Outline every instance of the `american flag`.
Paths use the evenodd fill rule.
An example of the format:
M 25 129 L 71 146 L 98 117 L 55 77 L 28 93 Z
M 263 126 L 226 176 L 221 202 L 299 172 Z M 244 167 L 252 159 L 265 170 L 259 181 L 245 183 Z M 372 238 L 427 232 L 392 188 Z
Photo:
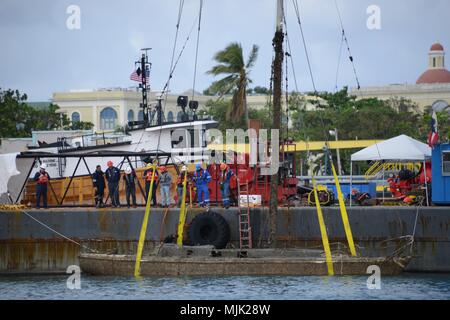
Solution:
M 433 111 L 432 116 L 432 118 L 430 122 L 430 131 L 428 137 L 428 145 L 431 147 L 437 143 L 439 139 L 439 136 L 437 126 L 438 126 L 437 119 L 436 111 Z
M 133 72 L 130 76 L 130 80 L 140 82 L 142 82 L 142 76 L 141 72 L 142 73 L 140 68 L 136 69 L 138 70 L 133 71 Z M 150 71 L 148 68 L 146 71 L 146 80 L 147 84 L 149 81 Z M 140 73 L 141 75 L 139 75 Z

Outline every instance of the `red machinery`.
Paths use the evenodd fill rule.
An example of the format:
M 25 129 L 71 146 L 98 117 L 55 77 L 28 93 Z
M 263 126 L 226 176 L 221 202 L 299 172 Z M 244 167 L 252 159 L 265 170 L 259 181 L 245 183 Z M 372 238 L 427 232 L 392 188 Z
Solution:
M 412 171 L 404 169 L 399 172 L 398 175 L 389 178 L 387 181 L 389 184 L 389 189 L 393 196 L 399 200 L 402 200 L 406 203 L 410 203 L 414 202 L 414 196 L 421 195 L 423 196 L 427 193 L 424 187 L 426 182 L 429 188 L 432 174 L 431 171 L 431 162 L 427 162 L 425 171 L 423 165 L 417 174 L 414 174 Z
M 229 165 L 235 174 L 230 183 L 231 195 L 235 203 L 238 197 L 238 181 L 241 193 L 261 196 L 262 205 L 268 205 L 270 197 L 270 185 L 271 175 L 261 175 L 261 165 L 249 165 L 249 153 L 241 154 L 234 153 L 234 163 Z M 280 166 L 278 174 L 279 180 L 277 193 L 278 193 L 279 206 L 288 205 L 288 202 L 297 198 L 297 187 L 299 180 L 296 176 L 296 156 L 295 152 L 280 152 Z M 210 195 L 211 202 L 221 202 L 221 196 L 219 182 L 219 177 L 220 171 L 219 164 L 212 164 L 207 168 L 212 177 L 212 180 L 209 185 Z M 284 148 L 289 145 L 296 146 L 290 143 L 285 143 L 282 147 Z

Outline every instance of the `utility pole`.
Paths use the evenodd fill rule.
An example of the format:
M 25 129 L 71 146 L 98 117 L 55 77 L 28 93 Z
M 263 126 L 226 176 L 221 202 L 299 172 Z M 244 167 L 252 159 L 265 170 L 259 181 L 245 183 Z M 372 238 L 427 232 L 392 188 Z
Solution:
M 341 163 L 340 153 L 339 148 L 336 148 L 337 160 L 338 171 L 338 175 L 342 175 L 343 173 Z M 334 130 L 330 130 L 330 134 L 335 136 L 335 140 L 337 143 L 338 139 L 338 130 L 336 127 Z
M 280 130 L 281 108 L 282 84 L 282 76 L 283 56 L 284 58 L 283 49 L 284 34 L 283 31 L 283 19 L 284 13 L 283 4 L 283 0 L 277 0 L 277 6 L 276 29 L 273 41 L 273 45 L 275 53 L 274 62 L 273 73 L 273 120 L 272 129 Z M 270 230 L 268 242 L 271 246 L 276 247 L 277 218 L 278 202 L 278 169 L 277 172 L 271 176 L 270 193 L 269 214 L 270 224 L 269 222 Z M 279 150 L 275 150 L 272 148 L 270 157 L 279 156 Z

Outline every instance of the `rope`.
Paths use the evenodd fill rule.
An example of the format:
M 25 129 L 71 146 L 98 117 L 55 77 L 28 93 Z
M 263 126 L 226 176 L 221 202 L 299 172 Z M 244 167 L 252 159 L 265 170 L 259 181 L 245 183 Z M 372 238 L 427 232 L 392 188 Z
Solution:
M 315 92 L 317 92 L 315 84 L 311 65 L 307 48 L 307 46 L 303 30 L 300 16 L 299 9 L 298 1 L 296 0 L 292 0 L 292 1 L 295 11 L 301 34 L 303 44 L 306 57 L 310 76 L 314 91 Z
M 33 220 L 49 230 L 63 238 L 75 244 L 92 252 L 97 253 L 98 253 L 98 251 L 90 248 L 66 236 L 52 228 L 46 224 L 42 222 L 28 213 L 24 210 L 20 210 L 20 212 L 21 212 Z
M 416 212 L 416 214 L 413 230 L 411 243 L 410 252 L 412 255 L 413 246 L 415 239 L 416 228 L 418 219 L 419 211 L 419 207 L 418 205 Z
M 335 92 L 339 91 L 338 90 L 338 77 L 340 69 L 340 63 L 342 54 L 342 50 L 344 41 L 344 34 L 342 34 L 339 51 L 337 65 L 337 67 L 335 79 Z
M 356 70 L 353 57 L 351 53 L 351 52 L 347 38 L 345 32 L 341 16 L 339 8 L 337 2 L 337 0 L 335 0 L 335 5 L 337 12 L 341 28 L 342 32 L 342 36 L 346 44 L 347 50 L 349 55 L 349 59 L 352 65 L 352 67 L 355 78 L 357 85 L 358 90 L 360 89 L 360 85 Z
M 165 112 L 170 83 L 174 70 L 174 60 L 176 48 L 178 40 L 179 29 L 181 21 L 182 14 L 184 6 L 184 0 L 180 0 L 179 5 L 178 14 L 175 37 L 172 52 L 170 66 L 169 71 L 169 75 L 168 79 L 163 88 L 162 93 L 161 95 L 165 94 L 164 105 L 162 109 L 161 112 L 163 115 Z M 162 125 L 161 125 L 159 130 L 157 148 L 159 151 L 162 129 Z M 182 52 L 185 48 L 183 47 L 181 52 L 179 56 L 180 56 Z M 157 153 L 156 157 L 158 158 L 158 156 L 159 152 L 157 150 Z M 179 57 L 177 61 L 178 62 Z
M 200 0 L 200 7 L 199 11 L 198 24 L 197 37 L 196 46 L 195 59 L 194 70 L 193 85 L 192 92 L 192 96 L 191 100 L 193 100 L 195 96 L 195 91 L 196 77 L 197 71 L 198 53 L 200 36 L 201 24 L 202 14 L 203 4 L 203 0 Z

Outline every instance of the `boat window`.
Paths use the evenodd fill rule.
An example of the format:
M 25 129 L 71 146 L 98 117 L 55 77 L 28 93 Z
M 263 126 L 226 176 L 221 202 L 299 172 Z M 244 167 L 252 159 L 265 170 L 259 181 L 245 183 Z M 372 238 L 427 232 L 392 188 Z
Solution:
M 73 112 L 71 116 L 72 123 L 80 122 L 80 113 L 76 112 Z
M 450 176 L 450 152 L 443 152 L 442 155 L 442 171 L 443 175 Z
M 128 113 L 128 121 L 134 121 L 134 112 L 133 110 L 129 110 Z
M 109 107 L 103 109 L 100 113 L 100 128 L 103 130 L 114 130 L 116 126 L 117 118 L 117 113 L 113 108 Z

